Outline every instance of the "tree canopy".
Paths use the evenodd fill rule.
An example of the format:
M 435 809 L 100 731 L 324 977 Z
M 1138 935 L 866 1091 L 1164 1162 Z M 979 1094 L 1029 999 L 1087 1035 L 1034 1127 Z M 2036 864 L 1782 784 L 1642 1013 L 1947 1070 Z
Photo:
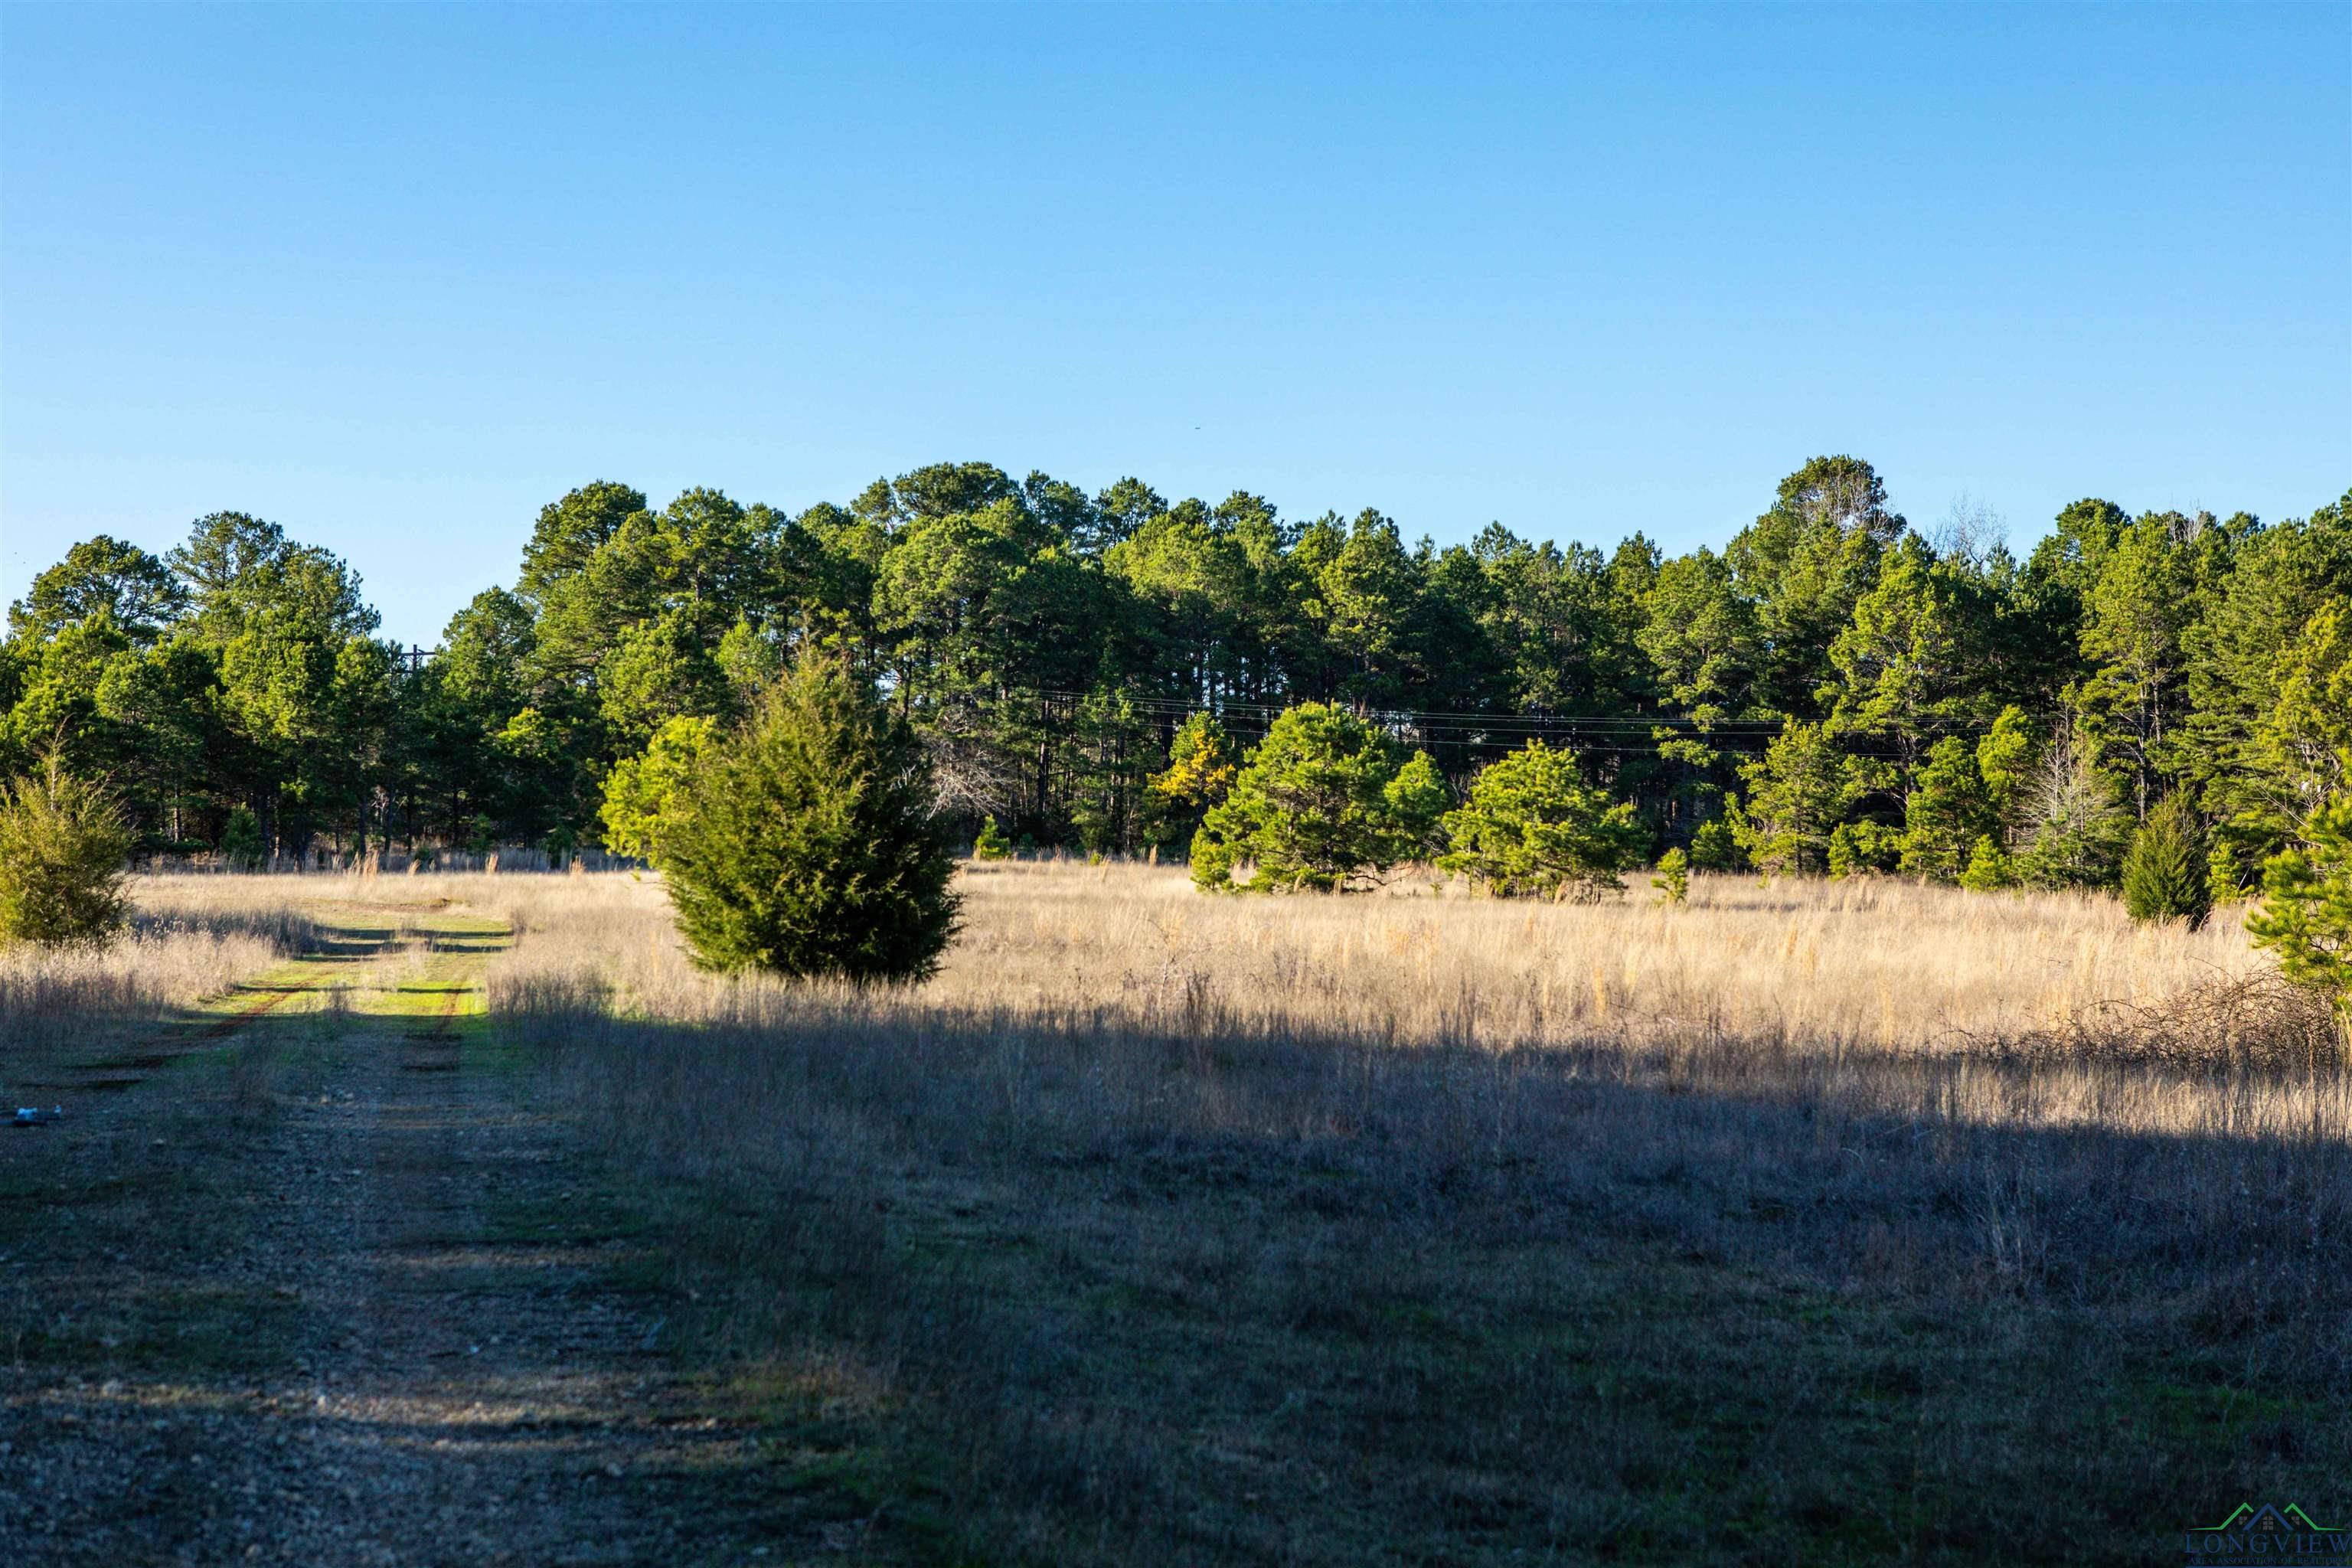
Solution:
M 11 606 L 0 654 L 0 775 L 21 773 L 51 746 L 74 772 L 107 778 L 142 848 L 214 851 L 245 812 L 264 849 L 582 841 L 638 852 L 690 734 L 740 725 L 780 669 L 821 651 L 877 693 L 920 742 L 951 833 L 968 842 L 990 816 L 1012 841 L 1112 852 L 1183 854 L 1289 709 L 1324 704 L 1400 769 L 1420 752 L 1451 807 L 1487 764 L 1537 742 L 1574 751 L 1587 786 L 1630 806 L 1646 855 L 1682 847 L 1693 865 L 2113 886 L 2142 816 L 2179 795 L 2205 828 L 2216 895 L 2248 893 L 2344 779 L 2352 736 L 2352 495 L 2281 522 L 2077 501 L 2021 558 L 1969 518 L 1923 533 L 1893 510 L 1872 466 L 1840 454 L 1799 466 L 1719 547 L 1669 556 L 1637 531 L 1612 546 L 1528 539 L 1498 523 L 1443 549 L 1377 510 L 1293 520 L 1254 491 L 1176 499 L 1131 475 L 1098 489 L 971 460 L 929 465 L 794 512 L 696 487 L 663 503 L 609 478 L 584 484 L 518 522 L 517 575 L 474 596 L 420 663 L 384 641 L 355 572 L 279 525 L 236 510 L 207 514 L 160 556 L 105 535 L 76 544 Z

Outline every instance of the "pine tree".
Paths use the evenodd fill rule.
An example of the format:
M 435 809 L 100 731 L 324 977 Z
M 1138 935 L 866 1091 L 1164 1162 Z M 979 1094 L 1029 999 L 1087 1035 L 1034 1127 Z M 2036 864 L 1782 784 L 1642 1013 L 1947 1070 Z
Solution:
M 641 755 L 619 760 L 604 778 L 600 810 L 605 847 L 617 854 L 659 862 L 660 838 L 702 754 L 712 742 L 718 725 L 709 718 L 680 717 L 670 719 L 655 732 Z
M 103 785 L 68 772 L 53 751 L 37 772 L 0 785 L 0 941 L 26 941 L 50 946 L 100 945 L 112 937 L 128 917 L 123 866 L 133 839 L 112 795 Z
M 1973 748 L 1955 736 L 1938 740 L 1930 750 L 1906 804 L 1906 828 L 1901 854 L 1901 869 L 1906 874 L 1941 882 L 1956 882 L 1969 862 L 1974 844 L 1997 826 L 1989 794 Z
M 1422 861 L 1435 858 L 1447 841 L 1443 824 L 1454 801 L 1441 771 L 1426 752 L 1416 751 L 1382 790 L 1395 836 L 1392 853 L 1398 861 Z
M 1759 762 L 1743 764 L 1741 772 L 1751 791 L 1743 816 L 1736 820 L 1742 847 L 1758 868 L 1769 873 L 1818 875 L 1829 869 L 1829 849 L 1833 834 L 1860 795 L 1855 774 L 1832 736 L 1822 726 L 1789 721 Z
M 1433 767 L 1408 766 L 1396 745 L 1368 721 L 1336 705 L 1308 702 L 1281 713 L 1234 778 L 1226 798 L 1209 811 L 1193 841 L 1191 858 L 1195 884 L 1212 891 L 1341 890 L 1363 877 L 1378 877 L 1415 852 L 1427 829 Z M 1245 862 L 1252 868 L 1248 880 L 1236 883 L 1232 872 Z
M 958 899 L 947 889 L 955 862 L 939 820 L 928 762 L 913 731 L 837 660 L 811 655 L 772 686 L 744 728 L 714 742 L 699 760 L 659 842 L 661 864 L 683 934 L 698 966 L 717 970 L 757 969 L 797 976 L 836 975 L 861 983 L 919 980 L 932 973 L 957 924 Z
M 2158 803 L 2134 837 L 2122 868 L 2122 889 L 2126 909 L 2134 919 L 2144 922 L 2184 920 L 2192 931 L 2201 926 L 2212 909 L 2203 828 L 2187 795 L 2177 793 Z
M 985 817 L 974 843 L 974 858 L 984 861 L 996 861 L 1010 858 L 1013 851 L 1010 841 L 1002 834 L 994 816 L 991 814 Z
M 1958 879 L 1962 887 L 1973 891 L 1992 891 L 2014 886 L 2018 880 L 2016 869 L 2011 858 L 1990 835 L 1979 837 L 1968 864 Z
M 2274 856 L 2264 867 L 2264 903 L 2246 921 L 2256 945 L 2275 952 L 2286 978 L 2330 996 L 2352 1036 L 2352 791 L 2343 791 L 2323 803 L 2302 826 L 2301 845 Z
M 1224 800 L 1239 770 L 1235 749 L 1223 725 L 1212 713 L 1198 710 L 1187 716 L 1171 738 L 1168 767 L 1147 781 L 1145 791 L 1155 843 L 1173 844 L 1186 842 L 1197 830 L 1207 811 Z
M 249 808 L 241 805 L 229 811 L 219 843 L 223 857 L 233 869 L 246 871 L 256 869 L 262 858 L 264 847 L 257 817 Z
M 1866 819 L 1840 825 L 1831 835 L 1827 854 L 1827 872 L 1832 879 L 1887 873 L 1895 870 L 1903 858 L 1906 836 L 1902 831 L 1885 824 Z
M 2002 863 L 2013 877 L 2013 858 L 2027 824 L 2035 770 L 2042 752 L 2039 737 L 2022 710 L 2012 704 L 2004 708 L 1976 748 L 1977 773 L 1983 784 L 1983 798 L 1989 816 L 1989 832 Z
M 1668 850 L 1659 860 L 1652 879 L 1652 887 L 1658 891 L 1658 902 L 1669 905 L 1681 905 L 1686 901 L 1689 884 L 1689 862 L 1684 851 L 1678 847 Z
M 1530 740 L 1525 747 L 1483 768 L 1472 784 L 1469 801 L 1444 818 L 1452 850 L 1436 862 L 1444 869 L 1466 875 L 1496 896 L 1539 896 L 1590 902 L 1623 888 L 1619 872 L 1639 863 L 1645 839 L 1630 805 L 1612 804 L 1603 793 L 1586 784 L 1573 752 Z
M 1746 868 L 1748 863 L 1740 835 L 1743 819 L 1738 796 L 1726 795 L 1724 815 L 1702 822 L 1694 833 L 1689 856 L 1690 864 L 1696 868 L 1713 871 L 1737 871 Z

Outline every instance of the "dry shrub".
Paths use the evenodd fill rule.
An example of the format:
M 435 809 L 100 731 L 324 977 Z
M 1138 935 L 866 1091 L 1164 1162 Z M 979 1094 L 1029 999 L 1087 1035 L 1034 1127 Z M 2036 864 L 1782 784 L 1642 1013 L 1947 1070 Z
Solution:
M 2160 1063 L 2192 1069 L 2240 1067 L 2275 1071 L 2342 1065 L 2343 1037 L 2326 997 L 2309 988 L 2294 984 L 2272 969 L 2216 978 L 2174 994 L 2144 999 L 2109 999 L 2076 1008 L 2047 1027 L 2029 1030 L 2013 1037 L 1976 1042 L 1991 1055 L 2052 1062 Z

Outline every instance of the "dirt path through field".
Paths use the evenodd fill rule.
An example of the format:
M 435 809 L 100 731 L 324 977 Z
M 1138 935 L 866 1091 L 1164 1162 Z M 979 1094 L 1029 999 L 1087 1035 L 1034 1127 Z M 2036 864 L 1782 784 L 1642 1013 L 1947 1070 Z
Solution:
M 0 1563 L 772 1563 L 824 1552 L 822 1526 L 796 1523 L 749 1478 L 762 1435 L 702 1416 L 662 1352 L 664 1300 L 657 1270 L 600 1192 L 568 1163 L 558 1131 L 529 1106 L 520 1074 L 482 1026 L 479 978 L 502 931 L 443 918 L 426 928 L 343 930 L 337 952 L 286 967 L 138 1050 L 62 1076 L 64 1085 L 107 1085 L 72 1097 L 59 1124 L 0 1136 Z

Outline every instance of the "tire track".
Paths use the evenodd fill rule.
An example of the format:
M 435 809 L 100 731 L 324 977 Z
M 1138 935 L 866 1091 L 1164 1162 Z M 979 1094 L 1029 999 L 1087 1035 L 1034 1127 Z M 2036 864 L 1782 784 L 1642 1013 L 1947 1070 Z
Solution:
M 103 1304 L 138 1290 L 254 1311 L 203 1352 L 167 1345 L 164 1362 L 137 1363 L 85 1340 L 65 1358 L 0 1372 L 0 1563 L 91 1564 L 257 1562 L 328 1568 L 479 1564 L 736 1564 L 821 1553 L 828 1538 L 800 1498 L 763 1489 L 761 1429 L 715 1417 L 657 1348 L 667 1301 L 631 1265 L 645 1243 L 598 1224 L 596 1192 L 573 1164 L 562 1126 L 500 1067 L 476 1053 L 469 1011 L 486 961 L 478 950 L 401 976 L 372 962 L 351 1012 L 292 1033 L 247 1121 L 235 1123 L 191 1105 L 166 1148 L 174 1098 L 151 1090 L 117 1102 L 113 1150 L 88 1150 L 80 1179 L 101 1185 L 123 1150 L 152 1163 L 161 1201 L 205 1206 L 124 1216 L 160 1243 L 136 1259 L 75 1241 L 41 1267 L 50 1298 Z M 289 986 L 206 1026 L 215 1039 L 251 1026 L 303 989 Z M 200 1235 L 182 1222 L 196 1211 L 215 1217 Z

